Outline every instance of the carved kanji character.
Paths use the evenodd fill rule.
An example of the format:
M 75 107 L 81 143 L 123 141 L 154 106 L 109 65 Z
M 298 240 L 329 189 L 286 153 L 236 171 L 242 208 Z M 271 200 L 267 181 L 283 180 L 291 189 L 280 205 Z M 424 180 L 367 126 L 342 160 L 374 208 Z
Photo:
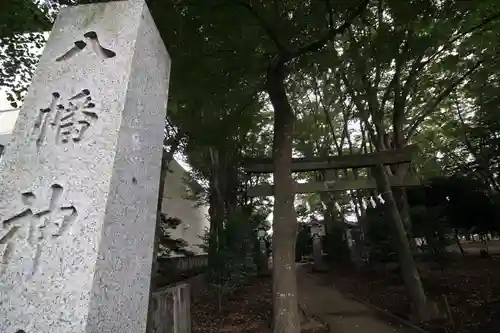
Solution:
M 5 264 L 8 262 L 9 247 L 15 246 L 15 242 L 19 240 L 16 236 L 21 228 L 28 228 L 25 240 L 34 249 L 33 268 L 31 274 L 35 273 L 38 263 L 38 259 L 41 254 L 43 244 L 51 238 L 56 238 L 62 235 L 72 222 L 74 222 L 77 216 L 77 209 L 72 205 L 60 205 L 59 201 L 63 192 L 63 188 L 59 185 L 55 184 L 51 186 L 51 193 L 49 206 L 45 209 L 36 212 L 32 207 L 36 199 L 35 195 L 31 192 L 22 193 L 22 197 L 25 208 L 22 212 L 0 222 L 0 263 Z
M 53 92 L 51 104 L 48 108 L 40 109 L 39 113 L 34 125 L 33 135 L 36 136 L 36 146 L 40 146 L 49 139 L 48 131 L 51 129 L 55 132 L 55 143 L 66 143 L 71 140 L 75 142 L 82 140 L 87 129 L 99 118 L 95 110 L 95 104 L 88 89 L 84 89 L 74 96 L 68 99 L 66 105 L 59 103 L 61 97 L 58 92 Z

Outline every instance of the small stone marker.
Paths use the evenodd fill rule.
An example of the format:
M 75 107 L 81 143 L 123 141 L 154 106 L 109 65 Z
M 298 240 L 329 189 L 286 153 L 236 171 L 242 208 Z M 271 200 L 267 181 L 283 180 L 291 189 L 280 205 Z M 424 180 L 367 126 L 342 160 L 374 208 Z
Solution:
M 324 271 L 327 269 L 322 254 L 322 241 L 321 237 L 325 236 L 325 230 L 324 225 L 315 220 L 311 224 L 311 234 L 313 246 L 314 268 L 317 271 Z
M 170 59 L 145 3 L 137 0 L 84 5 L 62 9 L 46 46 L 9 143 L 0 162 L 0 333 L 52 333 L 140 333 L 146 330 L 158 192 L 170 64 Z

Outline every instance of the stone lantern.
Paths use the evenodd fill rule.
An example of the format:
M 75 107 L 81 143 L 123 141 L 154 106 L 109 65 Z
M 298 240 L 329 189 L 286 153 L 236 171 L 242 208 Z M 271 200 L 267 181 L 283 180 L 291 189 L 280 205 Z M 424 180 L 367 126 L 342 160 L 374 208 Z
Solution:
M 261 260 L 260 261 L 259 270 L 260 274 L 263 274 L 269 270 L 268 263 L 268 257 L 266 244 L 265 239 L 267 232 L 266 228 L 262 226 L 261 226 L 257 228 L 257 236 L 259 240 L 260 252 L 260 256 Z
M 312 238 L 313 244 L 314 270 L 319 271 L 326 271 L 326 266 L 323 260 L 322 253 L 322 244 L 321 237 L 325 235 L 324 224 L 320 223 L 313 217 L 310 226 L 310 234 Z

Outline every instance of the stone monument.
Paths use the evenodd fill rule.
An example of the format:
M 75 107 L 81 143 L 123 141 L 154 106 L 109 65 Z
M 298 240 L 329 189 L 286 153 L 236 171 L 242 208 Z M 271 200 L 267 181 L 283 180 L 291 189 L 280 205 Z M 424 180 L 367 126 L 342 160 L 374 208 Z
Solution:
M 84 333 L 140 333 L 146 330 L 158 192 L 170 65 L 170 59 L 145 2 L 136 0 L 84 5 L 62 9 L 56 21 L 22 108 L 11 139 L 0 162 L 0 333 Z
M 327 270 L 326 264 L 323 259 L 322 250 L 322 237 L 325 236 L 325 232 L 324 225 L 318 222 L 318 221 L 314 219 L 310 224 L 311 227 L 310 232 L 312 239 L 313 246 L 314 270 L 319 271 L 323 271 Z

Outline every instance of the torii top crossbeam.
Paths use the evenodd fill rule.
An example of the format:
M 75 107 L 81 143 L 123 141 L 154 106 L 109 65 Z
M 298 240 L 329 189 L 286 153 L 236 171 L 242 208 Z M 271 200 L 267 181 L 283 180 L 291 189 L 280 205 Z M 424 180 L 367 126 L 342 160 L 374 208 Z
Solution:
M 369 168 L 379 165 L 388 165 L 410 163 L 418 152 L 418 145 L 411 145 L 404 148 L 365 154 L 338 156 L 332 156 L 325 158 L 296 158 L 292 159 L 292 172 L 298 172 L 358 168 Z M 324 181 L 314 181 L 306 183 L 295 183 L 294 193 L 330 192 L 357 189 L 373 189 L 377 188 L 376 182 L 372 179 L 332 179 L 327 171 Z M 243 166 L 244 170 L 248 173 L 272 173 L 274 170 L 273 160 L 269 158 L 249 158 L 244 161 Z M 395 175 L 389 177 L 390 185 L 396 187 L 403 187 L 419 185 L 419 180 L 414 175 L 409 174 L 402 177 Z M 251 197 L 273 196 L 274 190 L 272 185 L 263 184 L 254 186 L 247 189 L 247 195 Z
M 376 152 L 368 154 L 356 154 L 340 156 L 331 156 L 324 158 L 292 158 L 292 172 L 300 172 L 334 169 L 359 168 L 370 167 L 381 164 L 386 165 L 408 163 L 413 159 L 418 152 L 418 145 L 410 145 L 403 148 L 391 150 Z M 245 158 L 243 162 L 244 171 L 248 173 L 272 173 L 274 169 L 272 158 Z

